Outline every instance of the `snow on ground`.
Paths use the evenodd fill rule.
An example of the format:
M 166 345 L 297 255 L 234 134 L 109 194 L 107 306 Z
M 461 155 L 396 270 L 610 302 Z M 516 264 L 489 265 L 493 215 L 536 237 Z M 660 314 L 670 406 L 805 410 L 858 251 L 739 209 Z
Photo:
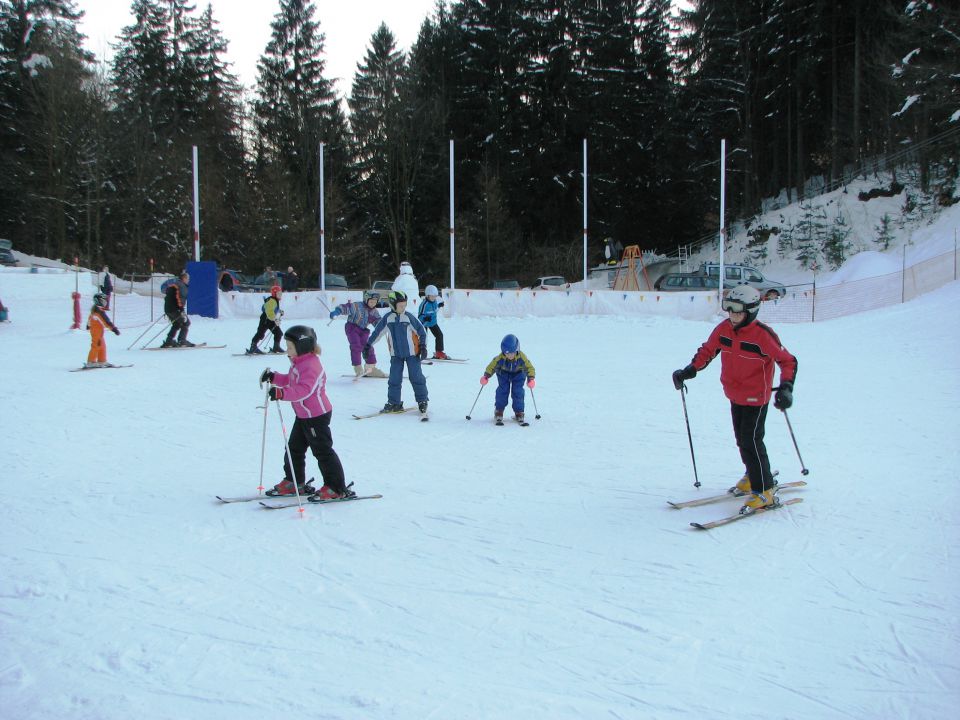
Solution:
M 444 323 L 448 351 L 470 363 L 427 366 L 432 421 L 421 424 L 413 414 L 353 421 L 351 413 L 378 409 L 386 399 L 385 380 L 352 382 L 342 324 L 316 320 L 329 380 L 335 445 L 358 492 L 383 492 L 383 500 L 270 512 L 255 504 L 218 505 L 214 494 L 247 494 L 257 488 L 264 417 L 257 379 L 264 366 L 284 367 L 284 357 L 231 357 L 248 345 L 256 320 L 194 320 L 190 339 L 228 345 L 227 350 L 124 351 L 138 330 L 108 337 L 109 358 L 134 368 L 71 373 L 86 358 L 87 334 L 65 331 L 71 317 L 68 295 L 41 292 L 44 275 L 4 274 L 0 290 L 15 322 L 0 326 L 3 423 L 0 546 L 0 714 L 6 720 L 344 718 L 550 718 L 946 718 L 960 705 L 957 436 L 960 407 L 956 282 L 906 304 L 826 322 L 778 326 L 782 340 L 800 361 L 791 421 L 809 475 L 803 503 L 704 533 L 687 524 L 736 512 L 736 501 L 677 512 L 665 502 L 726 489 L 742 473 L 715 364 L 691 382 L 687 402 L 702 490 L 695 491 L 682 408 L 669 373 L 687 363 L 713 324 L 664 318 L 591 317 L 452 319 Z M 542 419 L 527 427 L 492 425 L 493 384 L 481 391 L 471 422 L 464 419 L 479 392 L 479 376 L 508 331 L 516 334 L 538 370 L 535 400 Z M 800 464 L 782 415 L 772 409 L 766 430 L 770 454 L 784 481 L 800 479 Z M 279 480 L 282 442 L 276 404 L 267 407 L 265 485 Z

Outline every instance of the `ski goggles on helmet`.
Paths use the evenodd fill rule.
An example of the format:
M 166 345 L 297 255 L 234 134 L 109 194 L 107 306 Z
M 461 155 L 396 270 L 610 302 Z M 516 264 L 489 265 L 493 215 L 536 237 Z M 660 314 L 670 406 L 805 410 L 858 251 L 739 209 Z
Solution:
M 759 305 L 756 303 L 746 304 L 737 300 L 733 300 L 723 299 L 721 305 L 722 309 L 725 311 L 735 313 L 744 313 L 754 309 Z

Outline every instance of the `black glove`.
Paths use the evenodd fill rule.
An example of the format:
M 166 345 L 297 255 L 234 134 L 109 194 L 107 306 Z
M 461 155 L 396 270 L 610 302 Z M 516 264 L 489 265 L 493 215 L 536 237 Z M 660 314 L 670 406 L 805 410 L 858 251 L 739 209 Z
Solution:
M 283 399 L 283 389 L 276 387 L 271 387 L 268 392 L 269 398 L 272 401 L 277 401 Z
M 115 335 L 119 336 L 120 334 L 120 333 L 119 329 L 114 328 L 113 331 Z
M 268 383 L 272 383 L 274 378 L 274 372 L 269 369 L 263 371 L 260 377 L 260 383 L 261 385 L 266 382 Z
M 792 405 L 792 397 L 793 383 L 790 381 L 781 381 L 780 385 L 777 390 L 775 396 L 774 405 L 776 409 L 783 410 L 789 409 Z
M 423 345 L 422 345 L 420 349 L 419 356 L 420 360 L 426 360 L 427 358 L 427 349 L 425 344 Z
M 697 371 L 692 364 L 690 364 L 684 368 L 673 372 L 672 376 L 674 387 L 678 390 L 682 389 L 685 381 L 696 377 Z

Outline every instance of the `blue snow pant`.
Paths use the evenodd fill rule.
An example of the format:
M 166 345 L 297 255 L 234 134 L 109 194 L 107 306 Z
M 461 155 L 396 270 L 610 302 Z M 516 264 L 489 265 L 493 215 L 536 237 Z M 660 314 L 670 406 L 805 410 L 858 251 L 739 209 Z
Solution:
M 497 371 L 498 384 L 495 397 L 495 410 L 501 412 L 506 408 L 508 393 L 512 399 L 512 408 L 515 413 L 520 413 L 524 412 L 524 402 L 525 398 L 524 385 L 526 378 L 526 374 L 521 372 L 511 373 Z
M 405 357 L 391 356 L 388 384 L 388 403 L 395 405 L 401 404 L 401 392 L 404 366 L 406 365 L 410 382 L 414 390 L 416 403 L 428 401 L 428 392 L 419 357 L 415 355 Z

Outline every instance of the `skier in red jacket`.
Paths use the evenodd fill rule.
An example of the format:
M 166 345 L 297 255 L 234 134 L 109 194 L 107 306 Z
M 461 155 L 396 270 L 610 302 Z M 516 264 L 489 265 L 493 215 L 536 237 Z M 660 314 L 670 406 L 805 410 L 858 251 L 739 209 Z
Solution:
M 760 305 L 760 293 L 752 286 L 743 285 L 733 288 L 722 302 L 722 308 L 729 313 L 729 318 L 716 326 L 707 340 L 698 350 L 689 365 L 673 373 L 673 383 L 681 391 L 685 380 L 692 379 L 720 353 L 721 357 L 721 382 L 725 395 L 730 401 L 735 438 L 747 473 L 736 486 L 737 491 L 752 494 L 740 512 L 751 512 L 759 508 L 777 505 L 776 490 L 764 442 L 765 423 L 774 377 L 774 364 L 780 367 L 780 382 L 774 401 L 776 409 L 785 410 L 792 405 L 792 392 L 797 370 L 797 359 L 784 348 L 775 332 L 768 326 L 756 320 Z

